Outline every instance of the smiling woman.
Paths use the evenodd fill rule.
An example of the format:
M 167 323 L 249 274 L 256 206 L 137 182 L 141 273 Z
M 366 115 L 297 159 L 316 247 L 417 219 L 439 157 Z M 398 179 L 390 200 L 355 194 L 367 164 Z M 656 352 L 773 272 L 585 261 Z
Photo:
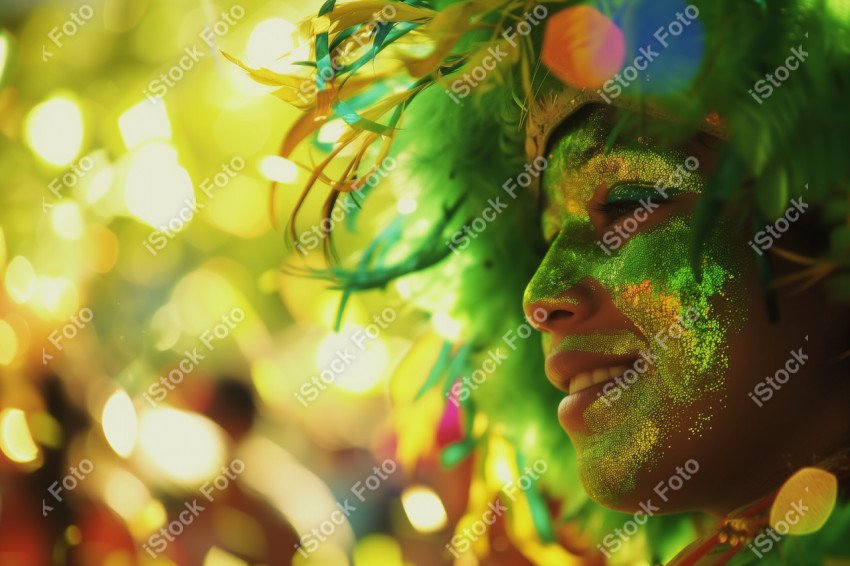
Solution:
M 536 564 L 624 563 L 743 564 L 768 556 L 763 536 L 812 565 L 827 557 L 850 559 L 850 547 L 834 535 L 850 528 L 846 478 L 850 463 L 850 389 L 847 225 L 850 166 L 845 158 L 849 116 L 837 112 L 850 77 L 849 24 L 836 2 L 642 1 L 546 3 L 544 19 L 529 2 L 508 2 L 498 8 L 479 2 L 325 4 L 309 27 L 314 33 L 314 70 L 294 78 L 250 70 L 258 80 L 276 82 L 284 92 L 310 79 L 318 91 L 303 121 L 288 135 L 284 149 L 310 138 L 329 120 L 341 118 L 347 126 L 328 159 L 317 165 L 292 219 L 319 180 L 331 188 L 322 211 L 327 219 L 353 197 L 352 186 L 391 153 L 400 169 L 362 197 L 371 202 L 405 198 L 407 187 L 421 188 L 415 207 L 377 232 L 353 267 L 336 264 L 321 272 L 343 288 L 342 309 L 352 291 L 382 288 L 402 276 L 407 300 L 438 318 L 450 315 L 460 328 L 440 347 L 424 335 L 410 356 L 427 369 L 398 376 L 415 386 L 392 385 L 399 411 L 415 411 L 441 430 L 460 413 L 465 437 L 445 446 L 442 461 L 447 467 L 471 457 L 473 468 L 467 512 L 457 517 L 450 553 L 461 559 L 457 544 L 496 500 L 511 508 L 504 523 L 475 534 L 493 545 L 462 545 L 488 564 L 516 563 L 516 550 Z M 750 80 L 779 65 L 805 40 L 806 58 L 758 105 L 748 95 Z M 431 446 L 399 423 L 398 450 L 405 465 L 414 466 Z M 347 67 L 330 69 L 329 61 L 365 34 L 371 42 Z M 525 483 L 522 498 L 507 497 L 506 490 L 534 460 L 548 469 Z M 415 40 L 434 47 L 429 57 L 415 56 L 404 43 Z M 374 14 L 385 4 L 399 7 L 393 19 L 378 19 Z M 530 19 L 520 40 L 505 33 Z

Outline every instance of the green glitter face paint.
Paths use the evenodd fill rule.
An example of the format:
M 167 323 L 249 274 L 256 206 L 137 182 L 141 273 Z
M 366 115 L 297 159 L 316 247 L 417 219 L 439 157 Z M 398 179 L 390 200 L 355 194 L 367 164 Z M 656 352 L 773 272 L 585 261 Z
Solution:
M 551 247 L 525 291 L 525 304 L 552 305 L 577 284 L 587 284 L 608 295 L 624 320 L 622 329 L 600 328 L 586 328 L 557 338 L 558 350 L 589 351 L 611 356 L 632 353 L 638 349 L 651 352 L 655 362 L 628 387 L 607 398 L 600 397 L 588 405 L 581 416 L 586 430 L 568 431 L 578 453 L 581 473 L 586 489 L 594 499 L 614 505 L 636 488 L 637 478 L 657 464 L 672 443 L 700 436 L 723 406 L 728 362 L 726 336 L 742 325 L 744 314 L 743 260 L 717 235 L 707 243 L 704 253 L 702 282 L 697 282 L 689 266 L 689 208 L 703 188 L 703 178 L 696 173 L 681 175 L 681 163 L 695 159 L 682 151 L 660 148 L 650 139 L 627 140 L 602 151 L 610 128 L 605 110 L 593 110 L 580 125 L 556 142 L 542 183 L 546 202 L 541 224 Z M 627 237 L 614 249 L 600 245 L 601 238 L 620 227 Z M 547 351 L 555 340 L 549 336 L 543 341 Z M 680 180 L 674 187 L 666 183 L 668 179 Z M 629 219 L 637 228 L 627 231 Z M 632 212 L 642 206 L 646 213 Z
M 627 331 L 607 332 L 569 335 L 559 342 L 557 349 L 562 350 L 585 352 L 598 352 L 602 351 L 615 355 L 624 355 L 636 353 L 645 347 L 645 343 L 638 338 L 634 333 Z

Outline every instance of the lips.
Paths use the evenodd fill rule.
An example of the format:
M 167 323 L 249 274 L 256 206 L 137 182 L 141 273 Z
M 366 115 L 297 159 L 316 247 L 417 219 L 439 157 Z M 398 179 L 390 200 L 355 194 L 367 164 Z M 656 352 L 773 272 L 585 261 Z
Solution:
M 574 394 L 593 386 L 610 380 L 623 374 L 639 357 L 638 353 L 622 355 L 614 355 L 586 352 L 560 350 L 551 353 L 547 358 L 545 364 L 545 369 L 547 376 L 554 386 L 570 394 Z
M 583 346 L 596 346 L 595 348 L 585 347 L 580 351 L 561 347 L 578 343 L 576 338 L 562 341 L 546 358 L 545 368 L 548 379 L 559 389 L 568 393 L 559 406 L 559 420 L 566 431 L 572 433 L 585 433 L 589 432 L 583 418 L 586 409 L 598 399 L 602 398 L 612 380 L 623 375 L 628 369 L 632 368 L 641 356 L 639 348 L 615 348 L 613 353 L 604 353 L 610 343 L 603 335 L 586 335 L 582 338 Z M 640 339 L 632 334 L 631 341 L 635 346 Z
M 584 372 L 574 376 L 569 381 L 568 391 L 570 395 L 577 393 L 592 386 L 609 380 L 622 375 L 627 371 L 628 366 L 614 366 L 606 368 L 599 368 L 592 371 Z

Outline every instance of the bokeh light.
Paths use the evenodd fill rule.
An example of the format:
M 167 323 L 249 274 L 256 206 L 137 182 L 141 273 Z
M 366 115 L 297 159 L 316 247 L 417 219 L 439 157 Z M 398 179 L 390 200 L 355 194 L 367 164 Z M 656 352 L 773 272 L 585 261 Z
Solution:
M 118 455 L 126 458 L 131 454 L 136 444 L 138 432 L 138 425 L 136 411 L 128 394 L 122 390 L 118 390 L 111 395 L 105 404 L 102 413 L 102 425 L 104 434 L 109 444 Z
M 196 414 L 171 408 L 157 408 L 142 412 L 139 421 L 139 446 L 141 454 L 157 473 L 162 474 L 166 479 L 181 484 L 194 485 L 214 476 L 225 462 L 225 452 L 224 439 L 219 429 L 207 419 Z
M 47 164 L 57 167 L 69 166 L 79 154 L 83 144 L 84 124 L 81 110 L 77 102 L 71 97 L 64 95 L 57 95 L 34 107 L 27 116 L 25 123 L 25 138 L 32 151 Z
M 372 390 L 379 385 L 384 377 L 389 357 L 387 347 L 379 337 L 372 338 L 367 334 L 365 328 L 350 324 L 339 333 L 329 333 L 318 345 L 316 353 L 316 366 L 318 371 L 331 371 L 334 386 L 347 392 L 363 394 Z M 353 361 L 345 361 L 345 352 L 353 357 Z M 334 371 L 339 365 L 340 371 Z
M 62 320 L 66 319 L 79 309 L 79 296 L 77 288 L 73 281 L 66 277 L 53 277 L 39 276 L 37 280 L 37 286 L 34 298 L 31 302 L 32 306 L 45 318 L 51 318 L 55 320 Z
M 126 205 L 132 215 L 152 227 L 159 229 L 169 229 L 173 232 L 180 230 L 194 219 L 195 205 L 196 201 L 192 181 L 186 169 L 179 164 L 177 150 L 169 144 L 160 142 L 152 142 L 137 149 L 134 153 L 128 170 L 125 191 Z
M 10 40 L 8 35 L 4 30 L 0 29 L 0 82 L 2 82 L 4 76 L 10 53 Z
M 582 88 L 598 88 L 620 70 L 625 60 L 625 37 L 622 30 L 608 17 L 592 6 L 578 6 L 565 9 L 548 19 L 541 56 L 542 62 L 559 78 L 565 83 Z
M 402 505 L 408 518 L 415 529 L 423 533 L 430 533 L 438 531 L 447 525 L 447 515 L 440 497 L 431 489 L 426 486 L 410 486 L 404 490 L 401 496 Z
M 24 303 L 29 300 L 35 291 L 36 287 L 36 276 L 32 265 L 28 259 L 22 256 L 15 256 L 9 263 L 6 269 L 5 278 L 5 287 L 11 298 L 18 303 Z
M 297 165 L 288 159 L 278 156 L 265 156 L 260 159 L 257 167 L 266 179 L 286 184 L 294 182 L 298 176 L 298 170 Z
M 254 67 L 271 69 L 277 72 L 285 72 L 291 68 L 291 63 L 280 55 L 291 53 L 295 46 L 293 34 L 296 30 L 295 26 L 285 19 L 276 17 L 261 21 L 253 28 L 246 47 L 245 56 L 246 61 Z
M 9 365 L 15 358 L 18 351 L 18 341 L 17 336 L 13 328 L 7 321 L 0 319 L 0 365 Z
M 122 114 L 118 119 L 119 129 L 127 149 L 134 149 L 145 142 L 151 140 L 169 141 L 172 136 L 172 129 L 164 102 L 155 103 L 146 99 L 137 103 Z
M 7 457 L 14 462 L 25 463 L 33 462 L 39 456 L 39 449 L 33 439 L 23 411 L 17 408 L 8 408 L 0 412 L 0 448 Z
M 53 207 L 50 212 L 50 217 L 51 225 L 55 233 L 61 237 L 68 240 L 77 240 L 82 236 L 84 229 L 84 224 L 81 212 L 79 207 L 76 203 L 70 202 L 62 202 Z

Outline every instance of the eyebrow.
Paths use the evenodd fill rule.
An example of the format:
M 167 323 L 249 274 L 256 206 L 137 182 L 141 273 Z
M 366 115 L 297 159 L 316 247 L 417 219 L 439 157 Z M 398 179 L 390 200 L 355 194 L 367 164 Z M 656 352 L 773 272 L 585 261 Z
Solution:
M 606 132 L 610 132 L 613 128 L 605 109 L 597 106 L 590 106 L 579 111 L 567 119 L 554 130 L 547 143 L 546 154 L 552 153 L 556 147 L 566 139 L 574 138 L 568 147 L 570 161 L 576 161 L 580 166 L 604 151 L 607 141 L 607 136 L 593 136 L 591 132 L 585 132 L 586 140 L 574 139 L 577 134 L 582 133 L 582 128 L 604 127 Z M 577 145 L 583 143 L 583 148 Z

